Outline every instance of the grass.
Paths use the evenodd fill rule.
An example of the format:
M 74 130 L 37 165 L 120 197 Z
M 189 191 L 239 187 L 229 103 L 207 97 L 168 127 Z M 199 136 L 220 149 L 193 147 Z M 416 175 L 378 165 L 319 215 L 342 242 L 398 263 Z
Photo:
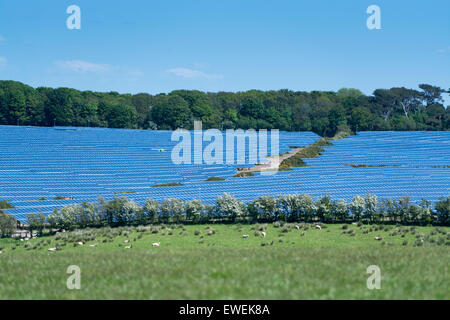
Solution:
M 211 181 L 225 181 L 225 179 L 221 177 L 217 177 L 211 176 L 212 177 L 208 177 L 208 178 L 204 180 L 208 182 Z
M 320 147 L 324 146 L 328 146 L 333 145 L 329 141 L 329 139 L 321 138 L 314 143 L 304 148 L 299 151 L 294 155 L 282 161 L 279 167 L 280 169 L 284 169 L 296 167 L 305 167 L 307 166 L 303 159 L 308 158 L 315 158 L 325 151 Z
M 62 200 L 71 200 L 74 198 L 70 197 L 61 196 L 57 196 L 52 200 L 57 200 L 55 201 Z
M 174 182 L 172 183 L 157 184 L 150 186 L 153 187 L 168 187 L 179 186 L 183 186 L 183 184 L 178 182 Z
M 1 200 L 0 203 L 0 209 L 12 209 L 15 207 L 11 205 L 8 200 Z
M 350 166 L 354 168 L 364 168 L 381 167 L 389 167 L 387 166 L 395 167 L 399 167 L 399 165 L 384 165 L 386 164 L 375 165 L 357 164 L 344 164 L 344 166 Z
M 116 192 L 113 194 L 121 194 L 119 195 L 128 194 L 133 194 L 137 192 L 133 191 L 125 191 L 123 192 Z
M 298 231 L 291 225 L 277 227 L 270 225 L 215 225 L 159 226 L 90 229 L 23 241 L 8 239 L 0 239 L 0 246 L 4 252 L 0 256 L 0 299 L 448 299 L 450 295 L 448 286 L 450 261 L 449 228 L 415 227 L 386 227 L 346 225 L 323 225 L 322 231 L 303 223 Z M 68 290 L 65 285 L 69 275 L 65 272 L 70 264 L 81 267 L 81 290 Z M 366 283 L 368 276 L 366 270 L 369 265 L 378 265 L 381 269 L 381 290 L 367 290 Z M 62 250 L 48 253 L 48 248 L 57 246 Z M 152 247 L 152 242 L 161 242 L 161 247 Z M 84 245 L 73 245 L 81 239 L 85 241 Z M 268 235 L 262 239 L 260 231 L 265 231 Z M 381 242 L 373 239 L 378 236 L 382 237 Z M 215 234 L 207 235 L 214 228 Z M 242 238 L 244 234 L 250 235 L 247 239 Z M 98 244 L 94 248 L 88 244 Z M 124 249 L 131 244 L 132 249 Z
M 239 178 L 242 177 L 251 177 L 255 176 L 253 172 L 249 171 L 243 171 L 245 172 L 241 172 L 234 175 L 233 177 Z

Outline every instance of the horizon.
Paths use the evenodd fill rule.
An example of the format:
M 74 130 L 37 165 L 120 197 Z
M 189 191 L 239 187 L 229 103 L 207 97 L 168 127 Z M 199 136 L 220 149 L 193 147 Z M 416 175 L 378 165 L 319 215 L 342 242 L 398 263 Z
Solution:
M 77 88 L 56 86 L 57 87 L 36 86 L 32 86 L 26 83 L 20 81 L 14 80 L 0 80 L 1 81 L 15 81 L 31 87 L 35 90 L 39 88 L 49 88 L 54 90 L 56 89 L 63 88 L 76 90 L 82 92 L 107 93 L 116 92 L 120 95 L 129 95 L 148 94 L 154 96 L 161 94 L 167 95 L 174 91 L 180 91 L 184 90 L 191 91 L 201 91 L 203 90 L 195 89 L 175 89 L 171 91 L 167 92 L 159 92 L 155 93 L 145 92 L 138 92 L 134 93 L 128 92 L 120 92 L 113 90 L 98 91 L 96 90 L 82 90 Z M 274 91 L 279 91 L 286 90 L 294 92 L 304 92 L 309 93 L 317 91 L 318 92 L 332 92 L 337 93 L 341 89 L 356 89 L 362 92 L 366 96 L 373 96 L 373 93 L 369 94 L 364 93 L 361 89 L 355 88 L 347 88 L 343 87 L 335 91 L 329 90 L 313 90 L 309 91 L 301 90 L 293 90 L 288 88 L 274 89 L 263 90 L 259 89 L 251 89 L 240 91 L 203 91 L 207 94 L 215 94 L 223 92 L 226 93 L 241 93 L 255 91 L 265 92 Z M 444 101 L 444 108 L 450 107 L 450 105 L 445 105 L 448 103 L 450 104 L 450 98 L 447 99 L 445 95 L 450 93 L 443 93 L 442 97 Z M 409 89 L 414 89 L 419 91 L 422 89 L 418 88 L 406 88 Z M 390 88 L 375 88 L 378 89 L 392 89 Z M 432 83 L 429 85 L 433 85 Z

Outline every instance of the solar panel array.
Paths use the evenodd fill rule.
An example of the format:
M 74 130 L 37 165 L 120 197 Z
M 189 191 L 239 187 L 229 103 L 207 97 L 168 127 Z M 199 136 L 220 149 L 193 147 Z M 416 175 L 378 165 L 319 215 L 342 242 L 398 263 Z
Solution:
M 166 198 L 177 198 L 185 200 L 200 199 L 206 203 L 213 203 L 217 196 L 227 192 L 244 201 L 249 201 L 259 196 L 299 193 L 308 193 L 317 197 L 327 194 L 336 199 L 350 200 L 356 194 L 372 193 L 382 197 L 397 197 L 409 194 L 415 202 L 423 197 L 432 201 L 450 194 L 450 168 L 443 167 L 450 165 L 450 132 L 362 132 L 357 135 L 333 142 L 333 146 L 325 147 L 326 152 L 314 159 L 306 159 L 308 166 L 274 174 L 242 178 L 233 178 L 237 167 L 250 166 L 237 164 L 184 164 L 174 165 L 171 159 L 171 151 L 178 141 L 171 141 L 172 132 L 97 128 L 73 128 L 63 127 L 49 128 L 0 126 L 0 200 L 8 200 L 15 208 L 6 211 L 25 223 L 27 213 L 37 212 L 50 213 L 56 208 L 85 201 L 95 201 L 100 195 L 107 199 L 123 195 L 141 204 L 147 199 L 152 198 L 160 201 Z M 292 146 L 305 146 L 320 138 L 311 132 L 280 132 L 280 153 L 285 152 Z M 184 186 L 152 188 L 154 184 L 180 182 Z M 207 178 L 213 176 L 224 177 L 226 181 L 204 182 Z M 350 164 L 371 166 L 362 168 L 353 168 Z M 58 196 L 72 199 L 54 200 Z M 192 159 L 195 154 L 192 149 Z
M 182 187 L 151 188 L 156 184 L 173 183 L 179 182 L 185 185 L 179 197 L 185 199 L 192 197 L 193 186 L 202 187 L 205 179 L 212 176 L 230 179 L 236 174 L 236 168 L 250 166 L 248 147 L 244 151 L 246 164 L 209 164 L 193 164 L 200 154 L 194 151 L 194 134 L 190 133 L 192 145 L 191 152 L 191 164 L 174 164 L 171 159 L 171 151 L 178 142 L 171 139 L 172 131 L 125 130 L 120 129 L 57 127 L 53 128 L 0 126 L 0 200 L 8 200 L 16 208 L 7 211 L 23 222 L 27 213 L 36 212 L 51 213 L 54 208 L 59 208 L 65 205 L 87 201 L 95 201 L 100 195 L 107 199 L 123 195 L 141 202 L 149 198 L 163 199 L 174 189 Z M 289 146 L 304 146 L 314 142 L 319 136 L 309 132 L 284 132 L 280 134 L 279 152 L 289 151 Z M 223 154 L 223 163 L 226 159 L 226 151 L 231 150 L 223 134 L 222 142 L 225 147 Z M 243 152 L 242 146 L 235 141 L 233 149 L 237 160 L 238 149 Z M 268 154 L 271 149 L 270 130 L 267 141 Z M 57 197 L 67 198 L 67 200 L 53 200 Z M 203 190 L 213 184 L 209 181 Z M 207 147 L 210 142 L 204 142 L 202 146 Z M 265 158 L 256 160 L 264 163 Z

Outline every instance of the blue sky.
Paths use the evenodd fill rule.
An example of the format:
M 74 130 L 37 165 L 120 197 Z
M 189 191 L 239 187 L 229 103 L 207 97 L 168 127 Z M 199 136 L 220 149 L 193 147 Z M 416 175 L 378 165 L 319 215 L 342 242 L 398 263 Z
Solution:
M 160 93 L 182 88 L 210 91 L 240 91 L 252 89 L 337 90 L 343 87 L 355 87 L 370 95 L 374 89 L 401 86 L 416 88 L 419 83 L 435 84 L 448 89 L 450 85 L 450 0 L 432 0 L 426 1 L 408 0 L 382 1 L 378 0 L 252 1 L 218 0 L 164 1 L 43 0 L 37 1 L 14 0 L 0 2 L 0 79 L 17 80 L 33 86 L 71 87 L 83 90 Z M 66 8 L 73 3 L 81 8 L 81 30 L 68 30 L 66 26 Z M 377 4 L 381 9 L 381 30 L 369 30 L 366 26 L 367 6 Z M 446 104 L 450 104 L 447 94 Z

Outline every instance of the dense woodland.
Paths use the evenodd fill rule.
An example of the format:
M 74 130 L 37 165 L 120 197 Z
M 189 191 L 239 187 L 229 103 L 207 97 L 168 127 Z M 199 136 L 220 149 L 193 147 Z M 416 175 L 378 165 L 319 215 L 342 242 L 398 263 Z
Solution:
M 371 96 L 367 96 L 357 89 L 342 89 L 337 92 L 321 91 L 306 92 L 285 90 L 273 91 L 221 92 L 213 93 L 194 90 L 178 90 L 165 94 L 150 95 L 146 93 L 133 94 L 120 94 L 116 92 L 105 93 L 62 88 L 53 89 L 44 87 L 34 88 L 15 81 L 0 81 L 0 125 L 62 126 L 80 126 L 147 129 L 159 129 L 163 130 L 181 128 L 192 129 L 193 120 L 203 120 L 203 128 L 231 129 L 236 128 L 270 129 L 274 128 L 289 131 L 312 131 L 323 136 L 333 136 L 339 126 L 346 125 L 354 131 L 379 130 L 450 130 L 450 108 L 445 108 L 443 94 L 450 94 L 449 90 L 426 84 L 420 84 L 418 89 L 396 88 L 375 90 Z

